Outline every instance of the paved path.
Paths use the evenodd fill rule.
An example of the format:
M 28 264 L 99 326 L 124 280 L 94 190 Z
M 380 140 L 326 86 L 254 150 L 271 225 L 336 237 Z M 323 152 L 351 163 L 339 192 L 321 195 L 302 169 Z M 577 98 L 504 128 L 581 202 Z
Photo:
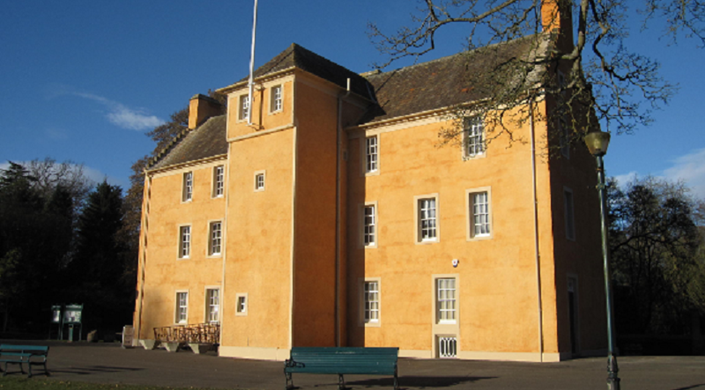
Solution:
M 176 387 L 204 387 L 208 388 L 284 390 L 283 362 L 220 358 L 213 354 L 197 355 L 187 351 L 169 353 L 164 350 L 122 349 L 118 344 L 90 343 L 31 342 L 35 344 L 51 345 L 48 364 L 52 380 L 153 385 Z M 558 363 L 524 363 L 450 360 L 424 360 L 400 359 L 399 366 L 400 385 L 402 389 L 505 389 L 540 390 L 551 389 L 590 390 L 606 388 L 606 358 L 587 358 Z M 705 390 L 705 356 L 692 357 L 622 357 L 619 361 L 622 390 Z M 300 375 L 294 375 L 294 383 L 302 390 L 337 390 L 337 377 L 333 375 Z M 390 389 L 393 385 L 390 377 L 347 376 L 345 381 L 352 390 Z M 12 340 L 0 340 L 0 343 L 20 343 Z M 44 376 L 36 376 L 40 381 Z

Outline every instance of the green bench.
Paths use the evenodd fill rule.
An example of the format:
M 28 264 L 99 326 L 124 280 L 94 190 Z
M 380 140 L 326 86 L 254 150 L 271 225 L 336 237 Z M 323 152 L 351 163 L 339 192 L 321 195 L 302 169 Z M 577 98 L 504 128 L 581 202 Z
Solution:
M 290 359 L 286 360 L 284 370 L 286 382 L 286 389 L 294 389 L 292 373 L 329 374 L 337 374 L 339 378 L 339 390 L 345 389 L 344 375 L 348 374 L 363 375 L 394 375 L 394 389 L 398 390 L 398 377 L 397 372 L 398 348 L 373 348 L 351 347 L 295 347 L 291 349 Z
M 10 364 L 20 364 L 20 370 L 24 375 L 22 364 L 27 364 L 29 373 L 28 372 L 28 377 L 32 377 L 32 365 L 43 365 L 45 375 L 50 376 L 46 366 L 47 357 L 49 350 L 48 346 L 14 345 L 4 344 L 0 346 L 0 362 L 4 364 L 4 369 L 3 376 L 7 375 L 8 371 L 7 366 Z

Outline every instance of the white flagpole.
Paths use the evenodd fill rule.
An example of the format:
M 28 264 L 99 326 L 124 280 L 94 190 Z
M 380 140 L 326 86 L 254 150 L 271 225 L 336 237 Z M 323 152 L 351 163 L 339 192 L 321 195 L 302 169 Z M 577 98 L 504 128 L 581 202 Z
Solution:
M 255 47 L 257 16 L 258 0 L 254 0 L 254 8 L 253 23 L 252 34 L 251 53 L 249 73 L 249 80 L 248 85 L 249 89 L 248 100 L 248 125 L 252 125 L 252 112 L 254 104 L 253 93 L 253 77 L 254 67 Z

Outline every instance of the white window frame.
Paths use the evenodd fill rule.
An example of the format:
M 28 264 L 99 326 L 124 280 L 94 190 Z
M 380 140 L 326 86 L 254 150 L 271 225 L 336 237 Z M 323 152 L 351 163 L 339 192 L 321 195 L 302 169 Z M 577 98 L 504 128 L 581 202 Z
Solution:
M 467 230 L 467 241 L 486 239 L 492 238 L 494 229 L 492 214 L 492 196 L 490 187 L 481 187 L 477 188 L 466 190 Z M 483 225 L 487 225 L 487 232 L 478 232 L 477 223 L 478 223 L 476 213 L 478 209 L 476 203 L 475 205 L 476 195 L 486 194 L 486 204 L 484 209 L 479 210 L 484 215 L 486 220 Z
M 259 170 L 261 171 L 256 171 L 254 174 L 254 192 L 260 192 L 265 190 L 266 186 L 266 171 L 264 170 Z
M 378 236 L 379 232 L 378 225 L 378 214 L 377 201 L 373 202 L 370 202 L 360 205 L 359 209 L 360 233 L 360 246 L 367 248 L 376 248 L 378 244 Z M 371 214 L 367 213 L 371 210 Z
M 249 304 L 248 293 L 236 293 L 236 306 L 235 315 L 238 316 L 247 316 L 248 312 L 248 306 Z
M 208 237 L 208 251 L 207 255 L 210 257 L 218 257 L 222 255 L 223 245 L 223 225 L 221 220 L 209 222 Z
M 486 151 L 485 124 L 483 119 L 479 117 L 473 117 L 464 119 L 463 144 L 463 157 L 465 160 L 472 159 L 484 156 Z
M 570 188 L 564 187 L 563 191 L 564 209 L 564 218 L 566 239 L 570 241 L 576 241 L 576 224 L 574 208 L 575 200 L 573 191 Z
M 177 290 L 175 293 L 175 307 L 174 324 L 188 324 L 188 299 L 189 297 L 188 290 Z M 182 294 L 184 298 L 182 302 Z
M 458 320 L 458 285 L 456 277 L 449 276 L 447 277 L 439 277 L 435 278 L 435 298 L 436 320 L 436 324 L 456 324 Z
M 248 94 L 244 94 L 239 96 L 238 101 L 238 121 L 244 121 L 248 119 L 249 110 L 251 109 L 251 103 L 250 105 L 251 100 Z
M 381 302 L 381 279 L 372 277 L 372 278 L 359 279 L 360 303 L 360 316 L 359 325 L 366 327 L 377 327 L 381 326 L 382 317 Z
M 414 197 L 415 233 L 415 240 L 417 244 L 435 243 L 440 241 L 440 228 L 439 197 L 437 193 L 433 194 L 423 195 Z M 429 234 L 427 238 L 425 232 Z M 432 205 L 428 202 L 432 201 Z
M 274 86 L 270 88 L 270 113 L 275 113 L 279 112 L 283 110 L 283 102 L 284 92 L 283 85 L 279 84 Z
M 205 323 L 220 323 L 221 318 L 220 307 L 220 287 L 206 287 L 205 292 Z
M 180 259 L 188 259 L 190 258 L 192 238 L 192 230 L 190 224 L 186 224 L 178 226 L 178 238 L 177 257 Z
M 182 180 L 182 202 L 188 202 L 192 201 L 193 197 L 193 193 L 194 175 L 192 170 L 187 172 L 183 173 Z
M 362 142 L 362 156 L 363 172 L 368 175 L 378 174 L 380 169 L 379 161 L 380 159 L 380 137 L 378 133 L 374 135 L 366 136 Z
M 213 181 L 212 198 L 219 198 L 224 196 L 225 176 L 225 169 L 224 165 L 220 165 L 213 167 Z

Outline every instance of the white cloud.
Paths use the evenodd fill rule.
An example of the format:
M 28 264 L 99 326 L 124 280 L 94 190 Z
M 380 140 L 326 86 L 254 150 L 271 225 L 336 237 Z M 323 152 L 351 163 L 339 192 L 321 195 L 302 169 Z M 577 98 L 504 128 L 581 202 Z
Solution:
M 614 176 L 620 188 L 624 188 L 624 186 L 636 179 L 638 177 L 638 173 L 636 171 L 632 171 L 626 174 Z
M 702 148 L 680 157 L 673 161 L 673 166 L 663 171 L 663 176 L 672 181 L 683 181 L 687 187 L 691 189 L 693 195 L 698 198 L 705 199 L 705 148 Z
M 137 109 L 131 108 L 123 104 L 95 94 L 77 91 L 70 86 L 55 84 L 50 87 L 49 98 L 65 95 L 71 95 L 80 97 L 100 103 L 108 109 L 106 117 L 110 122 L 119 127 L 132 130 L 142 130 L 151 129 L 164 123 L 165 121 L 153 115 L 146 114 L 144 109 Z

